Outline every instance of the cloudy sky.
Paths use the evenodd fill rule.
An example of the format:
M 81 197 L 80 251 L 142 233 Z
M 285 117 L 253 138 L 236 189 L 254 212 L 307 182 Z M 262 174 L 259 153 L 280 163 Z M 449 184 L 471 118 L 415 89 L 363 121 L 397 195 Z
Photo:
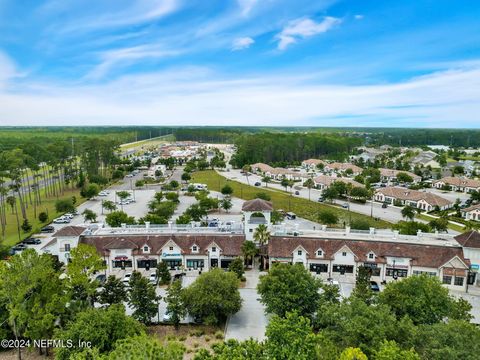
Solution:
M 98 0 L 0 0 L 0 125 L 273 125 L 449 127 L 480 128 L 480 2 L 468 0 L 343 0 Z

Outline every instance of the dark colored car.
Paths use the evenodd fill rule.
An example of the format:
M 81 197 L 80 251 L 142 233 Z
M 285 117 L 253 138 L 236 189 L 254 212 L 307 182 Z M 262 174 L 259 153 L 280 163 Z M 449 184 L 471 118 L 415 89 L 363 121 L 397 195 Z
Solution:
M 106 281 L 106 275 L 104 274 L 100 274 L 98 275 L 97 275 L 95 279 L 98 281 L 100 285 L 103 285 Z
M 300 192 L 299 191 L 295 191 L 295 195 L 300 195 Z
M 380 288 L 376 281 L 370 281 L 370 287 L 373 292 L 379 292 L 380 290 Z
M 173 278 L 174 280 L 178 280 L 182 278 L 182 277 L 186 275 L 186 273 L 178 273 L 180 274 L 175 274 Z
M 43 233 L 52 233 L 56 230 L 55 229 L 52 225 L 49 225 L 44 227 L 41 229 L 42 234 Z
M 261 186 L 261 183 L 259 182 L 255 182 L 255 184 L 254 185 L 258 187 L 259 186 Z
M 388 206 L 388 204 L 387 203 L 383 203 L 382 206 L 382 208 L 387 208 Z
M 21 251 L 26 249 L 28 247 L 24 244 L 20 243 L 16 245 L 12 248 L 15 251 Z
M 318 200 L 318 202 L 323 202 L 326 200 L 322 197 L 319 197 Z
M 23 243 L 29 245 L 36 245 L 41 244 L 41 240 L 37 238 L 28 238 L 24 240 Z

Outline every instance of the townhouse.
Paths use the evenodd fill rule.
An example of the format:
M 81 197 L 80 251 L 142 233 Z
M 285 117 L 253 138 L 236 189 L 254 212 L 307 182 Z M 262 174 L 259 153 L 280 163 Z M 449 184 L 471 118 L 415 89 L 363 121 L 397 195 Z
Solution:
M 265 176 L 267 176 L 275 180 L 279 181 L 284 178 L 289 180 L 300 181 L 309 177 L 307 174 L 292 170 L 279 167 L 277 168 L 272 167 L 267 164 L 261 163 L 256 163 L 251 165 L 252 172 Z
M 433 151 L 427 150 L 429 151 L 421 151 L 415 156 L 410 160 L 411 168 L 415 168 L 415 166 L 426 167 L 436 168 L 440 168 L 440 164 L 435 160 L 438 155 L 438 154 Z
M 466 208 L 461 209 L 461 211 L 462 217 L 466 219 L 467 220 L 480 221 L 480 204 L 476 204 Z
M 242 254 L 241 247 L 245 239 L 244 234 L 196 234 L 192 233 L 186 234 L 179 233 L 161 234 L 137 234 L 128 232 L 121 234 L 113 234 L 103 233 L 89 235 L 85 234 L 80 237 L 80 243 L 87 244 L 95 247 L 97 251 L 103 258 L 109 272 L 115 272 L 121 270 L 133 271 L 138 270 L 148 271 L 155 268 L 160 261 L 166 262 L 171 270 L 207 270 L 211 268 L 218 267 L 226 269 L 232 260 Z
M 441 210 L 445 210 L 450 208 L 455 204 L 452 201 L 431 193 L 399 187 L 386 187 L 384 188 L 377 189 L 374 195 L 374 200 L 380 202 L 392 204 L 398 203 L 400 205 L 407 205 L 427 211 L 435 210 L 437 207 Z
M 364 185 L 349 178 L 341 177 L 337 177 L 326 175 L 321 175 L 313 179 L 316 187 L 320 190 L 323 190 L 328 188 L 335 182 L 343 182 L 347 184 L 351 184 L 354 187 L 364 187 Z
M 421 177 L 411 172 L 407 171 L 391 169 L 383 168 L 379 168 L 381 180 L 385 182 L 390 182 L 397 181 L 397 177 L 399 173 L 403 173 L 411 177 L 413 181 L 413 183 L 419 183 L 422 179 Z
M 317 167 L 320 165 L 321 165 L 325 166 L 327 163 L 325 161 L 317 159 L 307 159 L 302 162 L 301 165 L 304 168 L 308 171 L 314 171 L 319 168 Z
M 434 181 L 432 185 L 436 188 L 441 189 L 447 186 L 451 187 L 452 190 L 461 192 L 470 193 L 476 191 L 480 191 L 480 181 L 463 177 L 445 177 L 439 180 Z
M 348 238 L 296 237 L 273 236 L 268 243 L 268 265 L 281 262 L 302 264 L 313 273 L 325 278 L 331 277 L 348 281 L 354 282 L 358 267 L 362 266 L 371 269 L 371 280 L 379 282 L 389 282 L 404 277 L 423 274 L 438 277 L 447 288 L 466 291 L 469 263 L 464 257 L 462 247 L 453 245 L 447 246 L 437 241 L 440 245 L 422 244 L 392 239 L 383 241 L 379 240 L 359 240 L 352 236 Z M 474 278 L 469 278 L 470 284 L 474 283 Z
M 352 172 L 352 176 L 360 175 L 363 170 L 362 168 L 353 164 L 349 163 L 344 163 L 334 162 L 325 165 L 324 170 L 333 173 L 339 173 L 344 172 L 350 169 Z

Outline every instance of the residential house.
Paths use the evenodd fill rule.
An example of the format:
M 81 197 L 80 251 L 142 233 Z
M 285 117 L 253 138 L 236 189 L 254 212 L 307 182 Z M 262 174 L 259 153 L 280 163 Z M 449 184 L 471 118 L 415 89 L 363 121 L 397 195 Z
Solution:
M 326 163 L 324 170 L 330 172 L 337 173 L 344 172 L 348 169 L 352 169 L 352 176 L 355 176 L 360 174 L 363 170 L 362 168 L 353 164 L 349 163 L 344 163 L 335 162 L 327 164 Z
M 459 191 L 467 193 L 470 193 L 474 191 L 480 191 L 480 181 L 467 178 L 463 177 L 445 177 L 439 180 L 434 181 L 432 185 L 436 188 L 440 189 L 446 186 L 450 186 L 453 191 Z
M 480 221 L 480 204 L 476 204 L 466 208 L 461 209 L 461 211 L 462 217 L 466 219 L 467 220 Z
M 374 200 L 377 201 L 392 204 L 398 202 L 402 205 L 407 205 L 427 211 L 431 211 L 438 207 L 441 210 L 450 209 L 454 204 L 452 201 L 428 192 L 420 191 L 399 187 L 386 187 L 377 189 L 374 195 Z
M 324 165 L 324 167 L 327 163 L 325 161 L 317 159 L 307 159 L 302 162 L 301 165 L 304 168 L 308 171 L 316 170 L 320 164 Z
M 404 173 L 408 175 L 413 178 L 413 183 L 417 183 L 421 181 L 422 179 L 421 177 L 413 173 L 408 171 L 398 170 L 393 169 L 379 168 L 381 179 L 383 181 L 390 182 L 397 181 L 397 175 L 400 173 Z
M 432 168 L 440 168 L 440 164 L 434 159 L 437 157 L 437 153 L 433 152 L 435 151 L 422 151 L 410 160 L 410 162 L 412 169 L 416 166 L 424 167 L 428 167 L 429 166 Z
M 347 184 L 351 184 L 354 187 L 364 187 L 364 185 L 349 178 L 341 177 L 337 177 L 326 175 L 321 175 L 319 176 L 314 178 L 315 187 L 320 190 L 323 190 L 328 188 L 335 182 L 343 182 Z

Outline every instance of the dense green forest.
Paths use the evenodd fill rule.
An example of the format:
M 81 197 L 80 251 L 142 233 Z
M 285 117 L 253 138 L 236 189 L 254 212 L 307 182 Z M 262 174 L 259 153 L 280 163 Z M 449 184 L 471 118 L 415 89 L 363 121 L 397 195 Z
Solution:
M 262 133 L 260 134 L 247 134 L 237 137 L 235 144 L 237 148 L 237 152 L 232 158 L 232 163 L 237 166 L 240 167 L 246 164 L 252 164 L 258 162 L 263 162 L 275 165 L 289 164 L 301 161 L 308 158 L 320 158 L 325 156 L 331 159 L 341 159 L 347 156 L 353 148 L 360 146 L 363 143 L 361 138 L 344 135 L 338 135 L 315 133 L 297 134 L 299 133 Z

